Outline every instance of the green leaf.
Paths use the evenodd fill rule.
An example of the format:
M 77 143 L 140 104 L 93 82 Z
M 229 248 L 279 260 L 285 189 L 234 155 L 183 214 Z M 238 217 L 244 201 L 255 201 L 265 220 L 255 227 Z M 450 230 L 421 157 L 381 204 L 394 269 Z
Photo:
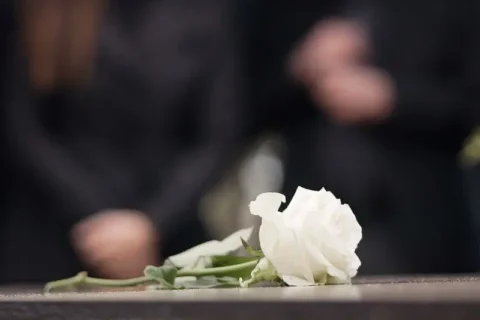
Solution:
M 205 256 L 200 256 L 190 265 L 183 268 L 181 269 L 202 269 L 209 268 L 213 267 L 213 263 L 211 257 Z
M 253 228 L 246 228 L 236 232 L 221 241 L 213 240 L 194 247 L 186 251 L 170 257 L 167 260 L 166 264 L 180 268 L 184 268 L 193 265 L 199 258 L 203 256 L 226 255 L 230 254 L 241 248 L 241 244 L 237 243 L 239 238 L 250 238 Z
M 218 288 L 233 288 L 240 287 L 240 284 L 237 278 L 229 277 L 224 277 L 206 276 L 195 279 L 188 277 L 189 279 L 178 278 L 176 284 L 178 286 L 184 289 L 197 289 Z
M 223 277 L 225 276 L 238 278 L 243 277 L 254 269 L 258 262 L 256 258 L 255 260 L 250 261 L 238 264 L 230 265 L 221 267 L 198 269 L 189 269 L 187 268 L 178 270 L 177 277 L 201 277 L 210 276 Z
M 220 267 L 229 266 L 246 263 L 251 261 L 258 260 L 258 258 L 256 257 L 234 256 L 213 256 L 209 258 L 211 262 L 211 267 Z
M 180 268 L 183 270 L 201 269 L 222 267 L 235 265 L 256 260 L 259 258 L 253 257 L 238 256 L 222 255 L 217 255 L 215 256 L 202 256 L 197 259 L 194 263 L 184 268 Z
M 255 257 L 233 256 L 211 256 L 212 266 L 217 268 L 240 265 L 249 262 L 259 260 Z M 246 268 L 242 268 L 236 271 L 229 274 L 229 276 L 240 278 L 249 278 L 251 273 L 255 267 L 255 264 L 250 267 Z
M 178 287 L 177 287 L 168 283 L 164 281 L 161 281 L 156 284 L 146 286 L 146 290 L 149 291 L 153 291 L 170 290 L 174 290 L 183 289 Z
M 202 289 L 237 288 L 241 286 L 237 278 L 229 277 L 224 277 L 206 276 L 197 278 L 195 277 L 181 277 L 176 279 L 175 284 L 173 288 L 167 288 L 161 284 L 147 286 L 147 290 L 150 291 L 171 290 L 174 289 L 178 290 L 189 289 Z
M 273 282 L 280 283 L 281 280 L 275 268 L 271 262 L 265 258 L 262 258 L 257 264 L 255 268 L 252 270 L 251 275 L 249 279 L 245 281 L 240 278 L 240 286 L 246 288 L 254 284 L 265 282 Z
M 260 250 L 256 250 L 251 247 L 243 238 L 240 238 L 243 246 L 244 248 L 251 256 L 256 257 L 263 258 L 264 256 L 263 252 Z
M 166 289 L 174 289 L 174 285 L 177 273 L 177 268 L 170 266 L 162 266 L 158 267 L 152 266 L 147 266 L 144 271 L 145 277 L 158 282 L 160 285 Z

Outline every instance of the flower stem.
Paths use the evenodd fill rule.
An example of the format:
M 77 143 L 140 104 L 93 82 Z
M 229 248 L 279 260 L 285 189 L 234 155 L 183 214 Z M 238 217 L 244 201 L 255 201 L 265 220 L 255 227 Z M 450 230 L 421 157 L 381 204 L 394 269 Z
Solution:
M 60 289 L 71 288 L 73 289 L 80 285 L 86 285 L 111 288 L 116 287 L 133 287 L 137 286 L 157 283 L 158 281 L 145 276 L 127 279 L 105 279 L 90 277 L 89 278 L 86 272 L 82 272 L 70 278 L 55 281 L 48 283 L 45 287 L 45 292 L 51 292 Z M 227 276 L 233 276 L 239 272 L 254 268 L 259 261 L 255 260 L 244 263 L 228 266 L 212 268 L 198 269 L 180 269 L 175 277 L 183 277 L 192 276 L 196 277 L 209 276 L 216 276 L 220 277 Z
M 86 285 L 104 287 L 133 287 L 146 284 L 155 283 L 155 281 L 146 277 L 139 277 L 127 279 L 115 279 L 117 280 L 88 277 L 86 272 L 81 272 L 75 276 L 70 278 L 54 281 L 49 283 L 45 286 L 45 292 L 51 292 L 58 289 L 67 288 L 74 288 L 80 285 Z
M 177 277 L 196 276 L 194 277 L 211 276 L 217 276 L 221 277 L 226 276 L 230 276 L 234 275 L 239 272 L 247 269 L 254 268 L 258 262 L 258 260 L 255 260 L 247 262 L 228 266 L 212 268 L 196 269 L 182 269 L 177 272 Z

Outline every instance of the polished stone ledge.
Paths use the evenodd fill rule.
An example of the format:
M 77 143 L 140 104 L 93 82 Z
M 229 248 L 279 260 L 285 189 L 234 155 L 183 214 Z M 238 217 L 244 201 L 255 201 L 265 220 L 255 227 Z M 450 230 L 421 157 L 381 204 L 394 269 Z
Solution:
M 430 319 L 441 320 L 480 319 L 480 277 L 474 276 L 442 277 L 420 277 L 401 277 L 359 278 L 351 285 L 340 285 L 319 287 L 291 288 L 212 289 L 148 292 L 100 292 L 42 295 L 37 289 L 23 288 L 6 288 L 0 291 L 0 319 L 83 319 L 87 320 L 116 319 L 216 319 L 236 320 L 257 319 L 263 320 L 272 319 L 303 319 L 402 320 Z

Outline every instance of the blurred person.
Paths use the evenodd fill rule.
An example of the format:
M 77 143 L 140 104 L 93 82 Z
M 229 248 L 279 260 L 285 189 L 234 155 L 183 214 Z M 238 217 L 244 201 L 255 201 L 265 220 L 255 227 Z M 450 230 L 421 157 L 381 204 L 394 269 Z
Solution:
M 200 199 L 233 160 L 240 134 L 243 105 L 235 49 L 227 15 L 227 2 L 214 0 L 190 1 L 119 0 L 101 1 L 25 0 L 1 14 L 12 18 L 9 30 L 5 28 L 2 103 L 10 178 L 6 205 L 0 228 L 0 283 L 39 282 L 70 276 L 84 268 L 97 276 L 121 278 L 141 275 L 145 265 L 159 263 L 161 259 L 209 239 L 196 209 Z
M 316 160 L 310 156 L 305 156 L 305 152 L 311 147 L 311 136 L 305 132 L 317 127 L 325 120 L 311 102 L 304 86 L 300 86 L 291 75 L 287 67 L 291 59 L 291 55 L 296 45 L 318 20 L 341 14 L 345 1 L 338 1 L 328 0 L 318 1 L 278 2 L 273 5 L 270 1 L 247 0 L 237 1 L 237 24 L 242 36 L 242 51 L 247 67 L 248 89 L 250 100 L 250 115 L 247 119 L 247 130 L 250 139 L 254 139 L 266 131 L 272 131 L 280 134 L 287 144 L 285 152 L 282 156 L 285 168 L 283 192 L 287 197 L 291 197 L 299 184 L 316 188 L 320 183 L 318 177 L 311 174 L 311 170 L 315 165 Z
M 352 204 L 364 225 L 367 236 L 360 251 L 366 257 L 363 270 L 372 273 L 381 266 L 389 273 L 408 272 L 441 273 L 477 271 L 479 251 L 471 215 L 467 207 L 458 155 L 466 138 L 475 124 L 476 95 L 475 91 L 479 84 L 478 45 L 477 35 L 480 29 L 476 24 L 478 9 L 472 3 L 443 1 L 439 3 L 419 2 L 413 14 L 403 2 L 393 0 L 385 2 L 369 2 L 373 10 L 373 21 L 368 31 L 350 20 L 331 22 L 320 26 L 321 31 L 306 42 L 300 57 L 306 65 L 297 67 L 298 76 L 309 89 L 314 101 L 322 108 L 329 119 L 339 124 L 333 139 L 322 145 L 323 173 L 326 183 L 338 191 L 339 195 Z M 321 48 L 335 47 L 339 34 L 344 34 L 345 43 L 349 44 L 349 56 L 338 62 L 338 54 L 330 57 L 334 62 L 328 63 L 328 52 L 322 53 Z
M 286 192 L 290 197 L 296 184 L 317 190 L 324 186 L 351 205 L 363 228 L 364 237 L 357 252 L 362 260 L 361 274 L 474 272 L 478 270 L 478 242 L 473 232 L 472 217 L 466 208 L 461 170 L 457 162 L 457 155 L 475 122 L 476 104 L 480 72 L 478 54 L 479 10 L 474 2 L 432 1 L 418 1 L 413 5 L 404 1 L 389 0 L 385 1 L 352 2 L 347 15 L 339 18 L 323 19 L 321 12 L 316 23 L 290 46 L 291 61 L 285 58 L 280 70 L 289 70 L 299 86 L 291 85 L 289 92 L 307 90 L 304 101 L 292 98 L 288 102 L 291 116 L 299 110 L 318 110 L 318 114 L 295 124 L 287 124 L 291 129 L 294 125 L 297 130 L 284 129 L 288 148 Z M 294 29 L 298 18 L 289 22 Z M 270 111 L 279 105 L 271 103 Z

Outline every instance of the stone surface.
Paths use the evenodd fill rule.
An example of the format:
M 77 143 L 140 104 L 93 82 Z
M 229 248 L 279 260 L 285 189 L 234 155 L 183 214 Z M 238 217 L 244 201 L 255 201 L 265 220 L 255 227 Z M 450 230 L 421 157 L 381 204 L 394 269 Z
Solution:
M 0 291 L 0 319 L 153 319 L 275 319 L 309 319 L 320 318 L 324 320 L 335 319 L 410 320 L 431 318 L 436 320 L 451 319 L 480 319 L 480 277 L 466 276 L 462 277 L 406 277 L 365 278 L 356 280 L 354 285 L 296 288 L 215 289 L 149 292 L 107 292 L 41 295 L 37 289 L 9 288 Z

